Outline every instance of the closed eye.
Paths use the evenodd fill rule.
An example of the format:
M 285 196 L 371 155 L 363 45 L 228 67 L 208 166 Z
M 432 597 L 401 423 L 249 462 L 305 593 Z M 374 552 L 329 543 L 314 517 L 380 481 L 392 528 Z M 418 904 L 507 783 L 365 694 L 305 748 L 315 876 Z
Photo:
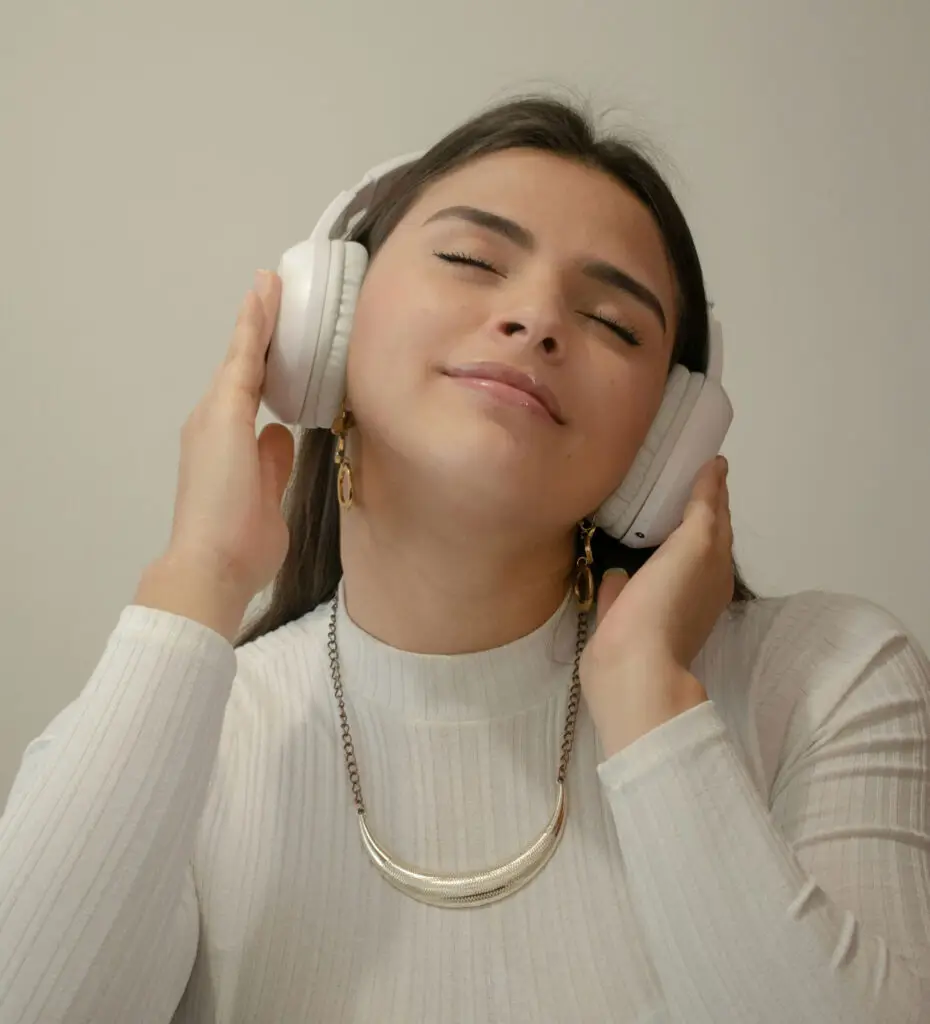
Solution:
M 475 267 L 498 275 L 504 276 L 496 267 L 486 260 L 458 251 L 447 252 L 441 251 L 434 251 L 433 255 L 448 263 Z M 632 346 L 641 346 L 642 342 L 636 331 L 609 317 L 594 314 L 582 313 L 591 321 L 602 324 L 620 338 Z
M 477 257 L 471 256 L 462 252 L 447 252 L 435 251 L 434 256 L 448 263 L 472 266 L 503 276 L 497 268 L 487 261 Z
M 629 345 L 638 347 L 642 345 L 642 341 L 637 332 L 631 328 L 623 325 L 612 318 L 600 315 L 590 314 L 583 314 L 593 321 L 604 325 L 616 335 L 628 343 Z

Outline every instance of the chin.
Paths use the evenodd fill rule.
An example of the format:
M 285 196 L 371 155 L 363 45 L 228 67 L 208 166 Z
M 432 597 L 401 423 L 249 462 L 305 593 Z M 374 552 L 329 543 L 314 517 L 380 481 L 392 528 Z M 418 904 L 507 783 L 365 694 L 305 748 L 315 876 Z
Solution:
M 507 510 L 526 506 L 529 495 L 542 494 L 553 477 L 554 467 L 544 452 L 507 432 L 494 423 L 470 423 L 451 429 L 437 430 L 431 438 L 428 449 L 422 453 L 422 463 L 431 479 L 440 487 L 445 488 L 464 504 L 497 516 L 507 515 Z
M 372 457 L 383 464 L 392 477 L 409 480 L 412 494 L 428 502 L 437 497 L 442 505 L 450 500 L 456 511 L 473 520 L 489 517 L 501 524 L 512 516 L 526 519 L 528 508 L 550 505 L 553 481 L 564 477 L 565 460 L 561 456 L 548 425 L 522 410 L 467 400 L 459 403 L 445 393 L 435 401 L 393 401 L 383 416 L 366 417 Z M 397 415 L 397 408 L 405 410 L 402 416 Z
M 537 473 L 552 465 L 555 452 L 551 435 L 539 428 L 536 419 L 519 410 L 495 407 L 463 410 L 451 403 L 432 418 L 432 427 L 429 432 L 430 442 L 451 462 L 460 464 L 464 472 L 471 465 L 475 472 L 497 472 L 521 475 Z

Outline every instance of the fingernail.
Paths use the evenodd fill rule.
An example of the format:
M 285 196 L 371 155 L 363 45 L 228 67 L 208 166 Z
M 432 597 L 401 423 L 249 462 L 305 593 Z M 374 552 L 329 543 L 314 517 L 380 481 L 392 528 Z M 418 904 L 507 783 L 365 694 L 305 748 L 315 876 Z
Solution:
M 255 271 L 254 282 L 254 286 L 257 291 L 261 292 L 266 285 L 270 271 L 260 269 Z
M 604 571 L 604 578 L 611 576 L 616 576 L 629 579 L 629 574 L 625 569 L 618 567 L 611 567 Z

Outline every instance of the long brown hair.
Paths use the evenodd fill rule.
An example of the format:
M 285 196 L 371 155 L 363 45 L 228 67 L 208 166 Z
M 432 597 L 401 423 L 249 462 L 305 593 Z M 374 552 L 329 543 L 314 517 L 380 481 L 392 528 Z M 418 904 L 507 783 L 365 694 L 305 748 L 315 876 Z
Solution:
M 577 107 L 550 97 L 533 97 L 503 102 L 471 119 L 445 136 L 404 173 L 353 229 L 351 237 L 374 255 L 428 184 L 480 156 L 511 148 L 530 148 L 580 161 L 613 177 L 649 208 L 662 234 L 675 274 L 678 291 L 678 325 L 672 360 L 698 372 L 706 368 L 708 344 L 707 299 L 701 266 L 691 232 L 675 197 L 654 164 L 634 142 L 611 136 L 599 136 L 589 117 Z M 294 470 L 283 503 L 290 534 L 290 548 L 275 581 L 269 603 L 243 631 L 236 643 L 241 645 L 298 618 L 332 598 L 341 576 L 339 517 L 334 459 L 334 436 L 326 429 L 300 429 Z M 656 549 L 629 549 L 602 531 L 596 531 L 593 544 L 595 578 L 597 583 L 606 569 L 618 566 L 634 573 Z M 755 598 L 734 561 L 735 589 L 733 601 L 738 604 Z

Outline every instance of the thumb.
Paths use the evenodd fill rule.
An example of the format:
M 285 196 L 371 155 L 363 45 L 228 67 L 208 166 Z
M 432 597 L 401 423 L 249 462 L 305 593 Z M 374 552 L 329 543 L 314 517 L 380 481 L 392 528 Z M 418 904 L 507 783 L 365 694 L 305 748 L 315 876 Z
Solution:
M 629 576 L 624 569 L 612 568 L 605 572 L 597 594 L 596 613 L 596 626 L 600 625 L 608 611 L 629 581 Z
M 269 423 L 261 432 L 258 438 L 259 459 L 262 487 L 265 496 L 280 505 L 281 501 L 292 471 L 295 447 L 295 439 L 290 429 L 281 423 Z

